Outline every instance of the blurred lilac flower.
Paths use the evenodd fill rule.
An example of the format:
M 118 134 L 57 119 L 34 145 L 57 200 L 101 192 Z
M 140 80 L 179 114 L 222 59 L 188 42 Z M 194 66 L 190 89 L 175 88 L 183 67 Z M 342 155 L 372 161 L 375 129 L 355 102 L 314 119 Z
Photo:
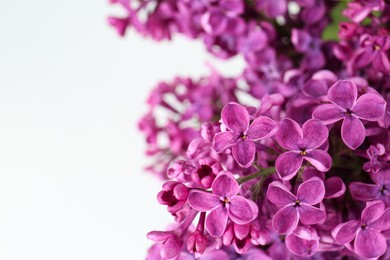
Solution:
M 280 234 L 290 234 L 295 230 L 300 220 L 305 225 L 310 225 L 319 223 L 325 220 L 326 216 L 325 210 L 312 206 L 319 203 L 323 200 L 325 193 L 325 189 L 323 181 L 316 176 L 305 181 L 298 187 L 296 196 L 291 193 L 285 185 L 278 181 L 275 181 L 270 184 L 268 188 L 267 195 L 268 200 L 274 204 L 282 207 L 274 216 L 272 222 L 274 229 Z
M 163 205 L 167 205 L 169 213 L 175 213 L 183 208 L 183 207 L 187 200 L 188 193 L 189 193 L 188 189 L 185 185 L 180 182 L 173 181 L 169 181 L 163 184 L 163 190 L 158 193 L 157 198 L 159 203 Z
M 238 183 L 230 172 L 221 172 L 214 181 L 212 185 L 212 194 L 204 191 L 192 189 L 188 197 L 188 201 L 191 207 L 200 212 L 208 212 L 205 223 L 206 229 L 212 237 L 221 237 L 225 231 L 229 219 L 231 219 L 234 223 L 243 225 L 249 223 L 257 217 L 258 211 L 257 205 L 252 201 L 238 195 L 239 187 Z
M 241 166 L 246 168 L 251 166 L 254 160 L 256 152 L 256 146 L 254 142 L 271 136 L 277 131 L 277 123 L 268 117 L 262 116 L 257 117 L 250 125 L 250 117 L 246 108 L 236 103 L 228 103 L 222 110 L 222 123 L 227 127 L 228 131 L 223 132 L 216 134 L 214 138 L 213 147 L 217 153 L 222 152 L 228 148 L 232 147 L 232 154 L 237 163 Z
M 340 80 L 331 87 L 328 92 L 328 98 L 332 103 L 318 106 L 313 112 L 313 117 L 322 121 L 326 124 L 331 124 L 343 119 L 341 131 L 341 135 L 344 142 L 350 149 L 354 150 L 362 144 L 365 138 L 366 134 L 365 128 L 361 120 L 362 119 L 369 121 L 375 121 L 382 117 L 384 113 L 386 104 L 383 98 L 376 94 L 368 93 L 357 98 L 357 88 L 354 82 L 349 80 Z
M 282 153 L 276 160 L 275 165 L 278 175 L 284 180 L 290 180 L 295 176 L 302 164 L 304 159 L 310 162 L 314 167 L 320 171 L 328 171 L 330 168 L 332 163 L 332 159 L 328 153 L 318 148 L 325 143 L 328 137 L 328 128 L 318 120 L 314 119 L 310 119 L 303 124 L 302 128 L 294 121 L 290 119 L 284 119 L 279 122 L 279 129 L 275 136 L 275 138 L 280 146 L 290 151 Z

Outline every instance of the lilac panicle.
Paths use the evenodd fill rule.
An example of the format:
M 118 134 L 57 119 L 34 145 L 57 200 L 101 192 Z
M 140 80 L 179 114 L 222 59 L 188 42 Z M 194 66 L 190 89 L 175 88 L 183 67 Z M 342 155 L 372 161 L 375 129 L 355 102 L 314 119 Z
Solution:
M 390 2 L 383 0 L 328 1 L 322 0 L 145 0 L 136 1 L 108 0 L 112 4 L 121 6 L 124 11 L 121 16 L 108 18 L 108 22 L 120 36 L 124 36 L 131 30 L 156 41 L 168 41 L 180 34 L 199 43 L 217 59 L 236 59 L 244 61 L 240 70 L 230 78 L 218 72 L 209 64 L 210 73 L 199 78 L 179 77 L 156 84 L 147 100 L 148 109 L 138 125 L 146 141 L 146 155 L 152 159 L 146 170 L 165 182 L 156 199 L 173 216 L 174 222 L 166 231 L 152 231 L 147 236 L 156 243 L 151 247 L 146 258 L 151 260 L 236 259 L 390 259 L 389 193 L 390 143 Z
M 191 207 L 196 210 L 202 212 L 207 212 L 205 224 L 207 230 L 211 236 L 216 237 L 222 236 L 226 228 L 229 219 L 238 224 L 247 224 L 256 218 L 258 213 L 258 207 L 254 202 L 238 195 L 239 185 L 231 173 L 227 172 L 221 172 L 213 183 L 212 188 L 213 193 L 209 193 L 201 190 L 192 190 L 188 197 L 188 201 Z
M 333 103 L 318 106 L 313 113 L 313 117 L 322 121 L 326 124 L 331 124 L 343 119 L 341 130 L 341 135 L 344 142 L 349 148 L 354 150 L 362 144 L 366 136 L 366 130 L 361 120 L 371 121 L 375 121 L 382 117 L 384 113 L 386 104 L 384 100 L 380 95 L 368 93 L 363 95 L 358 98 L 358 91 L 354 82 L 349 80 L 340 80 L 331 87 L 328 92 L 328 99 Z
M 254 141 L 260 140 L 271 136 L 276 132 L 277 128 L 276 122 L 268 117 L 260 116 L 253 120 L 251 124 L 249 114 L 246 108 L 236 103 L 228 103 L 222 110 L 222 123 L 227 127 L 227 131 L 215 134 L 213 144 L 213 148 L 218 152 L 222 152 L 231 147 L 233 157 L 239 165 L 245 168 L 251 166 L 254 160 L 256 152 L 256 146 Z
M 328 129 L 319 120 L 311 119 L 305 122 L 301 128 L 296 122 L 290 119 L 284 119 L 279 122 L 279 129 L 276 134 L 275 137 L 279 145 L 288 151 L 282 154 L 276 159 L 275 166 L 280 177 L 285 180 L 289 180 L 294 177 L 301 167 L 304 159 L 309 162 L 320 171 L 328 171 L 330 168 L 332 163 L 332 159 L 328 153 L 318 148 L 325 143 L 328 137 Z

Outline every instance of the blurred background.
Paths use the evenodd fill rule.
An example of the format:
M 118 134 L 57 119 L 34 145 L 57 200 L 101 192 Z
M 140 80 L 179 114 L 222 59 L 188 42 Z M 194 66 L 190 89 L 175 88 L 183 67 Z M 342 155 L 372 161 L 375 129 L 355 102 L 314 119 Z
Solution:
M 204 61 L 209 61 L 226 75 L 235 75 L 241 70 L 243 62 L 237 59 L 226 62 L 217 61 L 206 54 L 201 43 L 182 38 L 175 38 L 173 42 L 156 43 L 130 32 L 125 39 L 119 38 L 114 30 L 107 25 L 106 19 L 108 15 L 121 14 L 120 8 L 109 5 L 106 0 L 60 1 L 39 0 L 33 1 L 10 1 L 0 0 L 0 260 L 32 260 L 144 259 L 147 249 L 152 243 L 146 239 L 146 233 L 151 230 L 163 230 L 171 220 L 169 213 L 156 202 L 156 195 L 163 184 L 142 170 L 147 163 L 143 136 L 137 131 L 137 120 L 148 110 L 145 101 L 150 90 L 159 80 L 170 80 L 176 75 L 197 77 L 209 73 Z

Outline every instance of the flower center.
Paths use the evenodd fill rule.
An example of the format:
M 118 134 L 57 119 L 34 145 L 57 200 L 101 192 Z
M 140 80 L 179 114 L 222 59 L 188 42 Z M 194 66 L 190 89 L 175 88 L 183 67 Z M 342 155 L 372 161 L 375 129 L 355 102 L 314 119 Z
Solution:
M 294 207 L 296 207 L 300 206 L 300 200 L 296 200 L 295 203 Z
M 376 51 L 378 51 L 382 48 L 378 45 L 374 45 L 374 50 Z
M 226 204 L 230 203 L 230 202 L 229 198 L 226 198 L 226 197 L 222 200 L 221 201 L 223 205 L 223 207 L 226 207 Z
M 347 109 L 346 112 L 346 114 L 350 116 L 352 113 L 353 112 L 349 109 Z
M 363 230 L 366 229 L 367 225 L 364 223 L 365 224 L 361 224 L 361 227 Z
M 304 156 L 308 154 L 307 153 L 306 150 L 302 149 L 300 152 L 300 154 Z
M 380 189 L 380 193 L 383 194 L 384 194 L 385 189 L 386 191 L 386 187 L 384 184 Z
M 242 140 L 246 140 L 247 138 L 248 137 L 244 134 L 241 136 Z

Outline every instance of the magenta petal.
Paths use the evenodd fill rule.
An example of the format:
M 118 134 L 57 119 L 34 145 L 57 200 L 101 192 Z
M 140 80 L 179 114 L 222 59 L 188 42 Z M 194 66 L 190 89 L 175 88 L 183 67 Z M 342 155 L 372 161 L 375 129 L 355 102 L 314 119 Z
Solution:
M 384 254 L 387 248 L 387 245 L 385 237 L 381 234 L 372 230 L 368 229 L 364 229 L 366 230 L 362 230 L 357 234 L 354 245 L 355 252 L 360 256 L 367 258 L 375 258 L 380 256 Z
M 276 181 L 275 181 L 268 185 L 267 196 L 268 200 L 272 202 L 274 204 L 280 206 L 284 206 L 288 204 L 294 203 L 296 201 L 296 197 L 287 189 L 287 187 L 280 182 Z
M 296 152 L 290 151 L 282 154 L 276 159 L 275 166 L 277 172 L 280 177 L 284 180 L 289 180 L 293 178 L 296 174 L 301 166 L 303 161 L 303 157 L 298 153 Z
M 286 149 L 291 150 L 299 150 L 299 148 L 297 145 L 302 139 L 303 138 L 303 134 L 301 129 L 299 125 L 294 121 L 290 119 L 283 119 L 283 120 L 279 122 L 279 128 L 275 136 L 275 138 L 280 146 L 281 146 Z
M 229 216 L 234 223 L 242 225 L 248 223 L 257 217 L 258 211 L 257 205 L 253 204 L 247 199 L 243 197 L 239 196 L 234 196 L 231 200 L 228 208 Z
M 360 146 L 364 141 L 366 134 L 366 132 L 364 126 L 361 121 L 357 118 L 353 116 L 347 116 L 344 120 L 342 124 L 341 133 L 342 139 L 347 146 L 351 149 L 354 150 Z
M 217 133 L 214 138 L 213 143 L 213 147 L 215 151 L 219 153 L 230 147 L 234 145 L 237 141 L 238 136 L 232 132 L 228 131 L 229 132 L 225 132 Z
M 354 82 L 353 82 L 349 80 L 340 80 L 334 84 L 329 90 L 328 92 L 328 96 L 329 100 L 341 107 L 345 109 L 351 109 L 354 104 L 357 98 L 357 88 Z
M 330 155 L 326 152 L 322 150 L 316 149 L 307 153 L 307 155 L 303 157 L 308 161 L 319 171 L 323 172 L 327 172 L 330 168 L 332 164 L 332 159 Z
M 161 242 L 166 240 L 173 235 L 171 232 L 165 231 L 152 231 L 147 233 L 146 237 L 151 240 L 157 242 Z
M 376 94 L 374 94 L 369 93 L 361 96 L 357 101 L 355 105 L 352 109 L 353 113 L 358 117 L 366 120 L 373 121 L 374 121 L 382 117 L 385 111 L 385 106 L 386 104 L 382 97 Z
M 389 230 L 390 228 L 390 208 L 387 208 L 383 213 L 381 217 L 374 221 L 375 222 L 370 223 L 370 228 L 376 229 L 378 231 Z
M 375 199 L 380 192 L 379 189 L 378 185 L 374 184 L 370 184 L 359 182 L 353 182 L 349 184 L 349 189 L 352 196 L 355 199 L 366 202 Z
M 232 150 L 232 154 L 237 163 L 242 167 L 247 168 L 251 166 L 254 160 L 256 152 L 256 147 L 253 141 L 248 139 L 244 140 L 240 139 L 237 143 L 237 144 L 233 146 Z
M 191 190 L 188 197 L 188 203 L 189 203 L 191 207 L 198 211 L 204 212 L 212 209 L 219 205 L 222 205 L 222 202 L 221 202 L 219 197 L 213 194 L 206 192 L 198 190 Z
M 348 222 L 340 224 L 333 229 L 332 231 L 332 235 L 337 242 L 341 244 L 346 244 L 352 241 L 355 237 L 360 224 L 358 221 L 353 220 Z
M 299 219 L 297 208 L 293 207 L 295 206 L 288 205 L 280 209 L 274 216 L 272 222 L 272 224 L 274 228 L 280 235 L 284 234 L 288 234 L 292 232 L 297 227 Z
M 323 181 L 320 178 L 316 177 L 312 177 L 300 185 L 297 190 L 297 198 L 303 203 L 305 203 L 311 205 L 317 204 L 323 200 L 325 193 L 325 189 Z
M 302 127 L 303 137 L 305 141 L 306 149 L 314 149 L 320 147 L 328 138 L 328 128 L 320 121 L 316 119 L 310 119 L 304 123 Z
M 376 183 L 379 185 L 387 184 L 388 186 L 390 183 L 390 168 L 386 169 L 384 169 L 377 172 L 371 174 L 371 179 Z
M 285 242 L 288 249 L 294 254 L 302 257 L 307 258 L 313 255 L 318 251 L 319 245 L 319 238 L 315 229 L 308 227 L 297 227 L 297 229 L 292 233 L 286 236 Z
M 241 240 L 247 237 L 248 236 L 251 229 L 251 228 L 250 224 L 238 225 L 240 224 L 234 224 L 234 233 L 237 238 Z
M 214 181 L 212 185 L 212 187 L 213 193 L 219 196 L 229 198 L 237 194 L 239 190 L 239 185 L 233 175 L 229 172 L 224 171 L 220 173 Z
M 375 57 L 373 61 L 373 67 L 377 70 L 383 73 L 388 74 L 390 71 L 390 62 L 388 57 L 386 56 L 386 52 L 379 52 Z
M 308 225 L 316 224 L 322 222 L 326 219 L 326 212 L 323 210 L 307 204 L 302 203 L 298 208 L 299 213 L 300 215 L 300 219 L 303 224 Z
M 210 212 L 206 217 L 205 225 L 206 229 L 212 237 L 221 237 L 224 232 L 227 226 L 228 214 L 227 208 L 225 208 L 221 206 Z
M 256 118 L 249 127 L 249 129 L 247 135 L 250 139 L 255 140 L 256 140 L 269 137 L 273 135 L 277 130 L 277 123 L 273 120 L 268 117 L 263 116 L 259 116 L 261 117 Z
M 345 193 L 346 189 L 346 187 L 343 181 L 340 177 L 336 176 L 332 177 L 331 177 L 325 181 L 325 190 L 326 190 L 325 194 L 325 198 L 327 199 L 336 198 L 341 196 Z
M 376 220 L 381 217 L 385 209 L 385 205 L 383 201 L 377 200 L 376 201 L 368 202 L 366 204 L 366 208 L 362 211 L 361 216 L 361 222 L 367 224 Z
M 181 241 L 178 237 L 174 236 L 169 237 L 164 243 L 160 253 L 163 258 L 166 259 L 172 259 L 176 257 L 181 251 L 183 245 L 183 241 Z
M 249 123 L 249 114 L 247 110 L 244 106 L 232 102 L 224 106 L 221 113 L 222 120 L 225 125 L 231 130 L 237 133 L 244 133 L 248 129 Z
M 318 106 L 313 112 L 313 118 L 315 118 L 320 120 L 324 122 L 324 124 L 331 124 L 336 122 L 340 120 L 345 117 L 345 113 L 337 106 L 333 104 L 325 104 Z

